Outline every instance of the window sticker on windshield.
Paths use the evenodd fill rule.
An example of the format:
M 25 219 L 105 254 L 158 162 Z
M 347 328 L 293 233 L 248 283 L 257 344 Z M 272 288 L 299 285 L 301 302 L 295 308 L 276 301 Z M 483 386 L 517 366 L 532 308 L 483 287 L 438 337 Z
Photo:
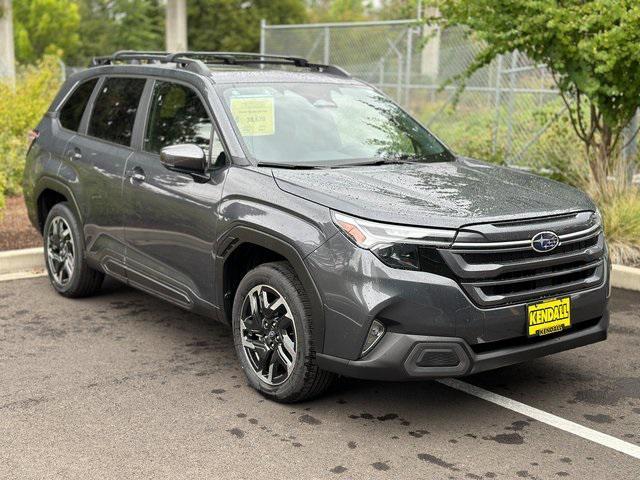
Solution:
M 274 97 L 239 97 L 237 98 L 232 98 L 230 103 L 231 111 L 240 131 L 243 136 L 262 136 L 273 135 L 275 131 Z

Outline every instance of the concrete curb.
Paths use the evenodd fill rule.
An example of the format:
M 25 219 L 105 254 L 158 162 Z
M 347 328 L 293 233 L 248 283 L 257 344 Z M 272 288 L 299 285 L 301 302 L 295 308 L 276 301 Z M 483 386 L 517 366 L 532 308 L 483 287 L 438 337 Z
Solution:
M 42 247 L 25 249 L 0 252 L 0 275 L 12 274 L 36 270 L 42 270 L 45 268 L 44 261 L 44 252 Z
M 613 287 L 636 291 L 640 291 L 640 268 L 636 268 L 614 264 L 612 267 L 611 279 Z
M 5 274 L 0 274 L 0 283 L 9 281 L 27 279 L 42 277 L 48 276 L 46 270 L 33 270 L 31 271 L 27 271 L 15 273 Z
M 44 260 L 43 248 L 38 247 L 28 249 L 0 252 L 0 279 L 28 278 L 31 276 L 40 276 L 45 269 Z M 629 267 L 620 265 L 612 265 L 612 282 L 613 288 L 619 288 L 636 291 L 640 291 L 640 268 Z

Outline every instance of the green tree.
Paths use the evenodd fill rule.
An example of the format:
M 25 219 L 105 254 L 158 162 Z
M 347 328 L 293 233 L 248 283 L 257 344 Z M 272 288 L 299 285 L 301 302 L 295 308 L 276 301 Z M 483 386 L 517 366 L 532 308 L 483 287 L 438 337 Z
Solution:
M 499 55 L 517 49 L 535 61 L 546 64 L 553 74 L 568 108 L 573 129 L 584 146 L 592 173 L 598 185 L 604 185 L 606 179 L 613 171 L 623 140 L 621 135 L 640 105 L 640 48 L 640 2 L 632 0 L 441 0 L 437 2 L 446 25 L 464 25 L 470 28 L 469 32 L 485 42 L 485 48 L 461 79 L 464 87 L 464 79 Z
M 413 19 L 417 18 L 418 12 L 418 0 L 382 0 L 380 7 L 375 14 L 379 19 L 384 20 L 409 19 Z
M 263 17 L 270 23 L 276 24 L 289 23 L 300 23 L 306 20 L 306 12 L 304 0 L 188 0 L 188 41 L 190 50 L 249 51 L 258 51 L 260 36 L 260 21 Z
M 16 58 L 19 62 L 32 63 L 46 54 L 57 54 L 62 53 L 69 55 L 75 53 L 80 43 L 80 38 L 78 32 L 80 21 L 78 5 L 71 0 L 13 0 L 14 31 L 16 54 Z
M 69 62 L 78 65 L 85 65 L 91 57 L 99 55 L 106 55 L 122 49 L 147 50 L 164 50 L 164 30 L 165 6 L 158 0 L 77 0 L 82 19 L 79 30 L 81 44 L 75 55 L 65 58 Z
M 368 19 L 368 11 L 370 7 L 369 3 L 361 0 L 315 0 L 310 3 L 309 14 L 311 22 L 333 22 L 362 21 Z

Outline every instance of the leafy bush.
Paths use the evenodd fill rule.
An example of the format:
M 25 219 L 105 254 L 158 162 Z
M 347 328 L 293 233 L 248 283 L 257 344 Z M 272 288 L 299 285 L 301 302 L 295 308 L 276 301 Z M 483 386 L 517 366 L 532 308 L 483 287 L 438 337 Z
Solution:
M 62 80 L 61 67 L 57 58 L 52 56 L 47 56 L 34 65 L 19 67 L 15 85 L 7 82 L 0 83 L 0 175 L 0 195 L 4 194 L 12 196 L 20 194 L 24 163 L 28 142 L 28 132 L 35 127 L 48 107 L 59 88 Z
M 630 167 L 629 162 L 617 158 L 614 167 L 614 175 L 610 177 L 605 185 L 599 184 L 592 177 L 584 188 L 594 198 L 602 213 L 604 227 L 608 242 L 611 256 L 613 262 L 628 265 L 640 265 L 640 187 L 633 185 L 629 182 L 629 175 Z
M 603 217 L 605 230 L 608 239 L 612 262 L 630 265 L 640 265 L 640 189 L 634 188 L 614 192 L 615 194 L 601 200 L 600 207 Z

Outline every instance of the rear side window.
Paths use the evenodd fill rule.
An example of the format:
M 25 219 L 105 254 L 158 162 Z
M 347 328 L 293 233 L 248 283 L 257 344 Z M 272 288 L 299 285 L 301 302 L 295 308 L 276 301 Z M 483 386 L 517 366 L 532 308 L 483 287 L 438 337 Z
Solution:
M 95 137 L 127 146 L 131 143 L 133 127 L 141 96 L 146 80 L 137 78 L 125 78 L 115 77 L 106 79 L 96 99 L 89 125 L 88 134 Z
M 180 144 L 196 144 L 208 152 L 212 129 L 212 123 L 202 102 L 196 92 L 190 88 L 179 84 L 161 81 L 157 81 L 154 87 L 144 145 L 146 151 L 157 153 L 165 146 Z
M 60 110 L 59 120 L 63 127 L 70 130 L 77 131 L 79 127 L 85 108 L 90 97 L 97 82 L 97 77 L 81 84 L 76 88 Z

